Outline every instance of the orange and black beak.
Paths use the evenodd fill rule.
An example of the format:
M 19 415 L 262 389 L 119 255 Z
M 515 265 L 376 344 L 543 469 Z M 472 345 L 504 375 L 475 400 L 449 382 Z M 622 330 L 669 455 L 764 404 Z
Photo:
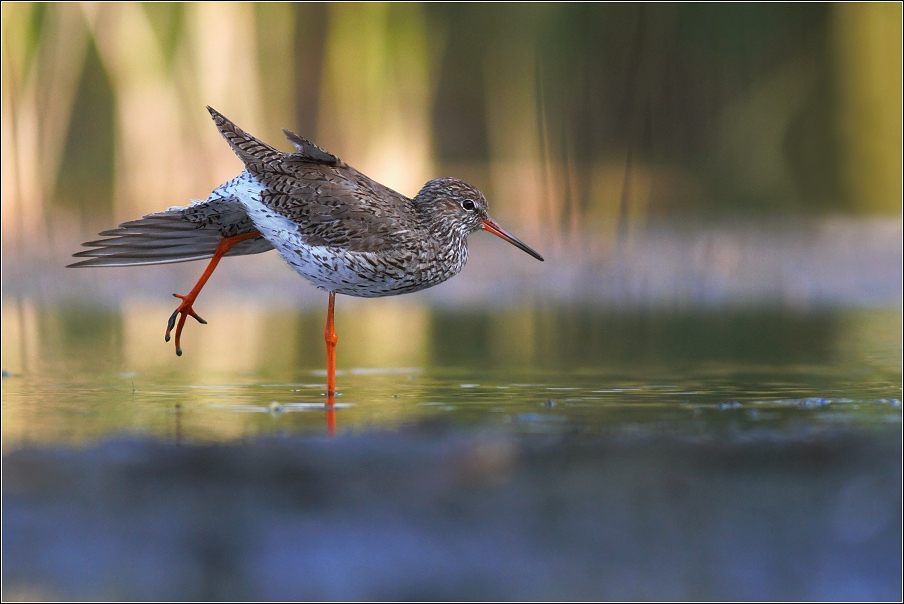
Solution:
M 488 219 L 481 221 L 481 228 L 503 239 L 527 253 L 540 261 L 544 261 L 543 257 L 516 237 L 505 230 L 494 221 L 488 218 Z

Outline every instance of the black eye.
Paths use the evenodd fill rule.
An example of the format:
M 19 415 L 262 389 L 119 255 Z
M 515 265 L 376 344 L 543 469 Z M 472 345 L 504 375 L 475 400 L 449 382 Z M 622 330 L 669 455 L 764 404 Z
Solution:
M 465 210 L 469 211 L 473 211 L 475 208 L 475 203 L 471 200 L 466 200 L 462 202 L 462 206 Z

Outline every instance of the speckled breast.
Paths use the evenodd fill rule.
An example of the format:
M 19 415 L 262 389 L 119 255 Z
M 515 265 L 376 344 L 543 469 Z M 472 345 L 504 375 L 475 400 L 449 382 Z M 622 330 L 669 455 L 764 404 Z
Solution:
M 413 239 L 406 245 L 385 251 L 371 252 L 350 251 L 339 247 L 309 245 L 299 231 L 297 223 L 261 203 L 261 192 L 266 188 L 246 171 L 234 179 L 225 183 L 212 192 L 209 200 L 216 197 L 236 199 L 241 202 L 255 226 L 290 266 L 320 289 L 357 297 L 380 297 L 418 291 L 440 283 L 460 272 L 468 257 L 466 240 L 456 238 L 441 245 L 438 240 Z

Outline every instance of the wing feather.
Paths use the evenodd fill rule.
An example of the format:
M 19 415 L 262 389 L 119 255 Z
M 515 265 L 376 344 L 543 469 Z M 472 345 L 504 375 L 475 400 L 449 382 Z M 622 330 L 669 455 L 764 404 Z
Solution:
M 253 225 L 239 204 L 220 200 L 209 202 L 200 202 L 186 208 L 174 208 L 121 224 L 118 228 L 98 233 L 104 238 L 82 244 L 90 249 L 75 253 L 74 258 L 87 258 L 68 267 L 125 266 L 174 263 L 203 259 L 212 257 L 220 241 L 225 237 L 252 231 Z M 262 253 L 273 248 L 262 236 L 236 244 L 226 255 L 232 256 Z

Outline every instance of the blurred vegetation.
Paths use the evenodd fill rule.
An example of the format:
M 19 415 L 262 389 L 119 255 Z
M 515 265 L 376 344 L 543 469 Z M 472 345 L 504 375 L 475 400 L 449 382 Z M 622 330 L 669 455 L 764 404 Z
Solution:
M 737 211 L 762 215 L 848 213 L 899 216 L 902 208 L 902 4 L 472 4 L 2 4 L 3 233 L 5 242 L 55 228 L 91 229 L 201 197 L 239 168 L 210 123 L 203 105 L 211 104 L 258 137 L 286 149 L 278 128 L 297 130 L 376 179 L 412 196 L 427 179 L 447 173 L 470 180 L 486 191 L 496 214 L 525 233 L 611 231 L 663 217 L 716 215 Z

